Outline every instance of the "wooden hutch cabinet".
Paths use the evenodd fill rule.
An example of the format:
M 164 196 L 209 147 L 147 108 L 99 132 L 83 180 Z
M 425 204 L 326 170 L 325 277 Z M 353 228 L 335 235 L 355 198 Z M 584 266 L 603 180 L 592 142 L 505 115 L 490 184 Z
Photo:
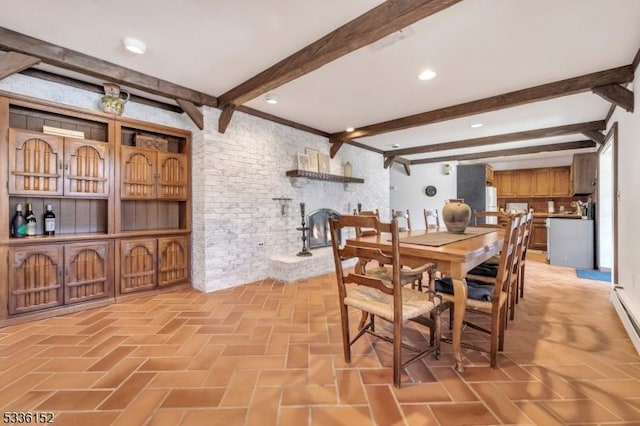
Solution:
M 0 98 L 0 134 L 5 135 L 0 145 L 0 222 L 5 224 L 0 229 L 0 275 L 7 277 L 0 285 L 0 326 L 106 305 L 128 296 L 190 283 L 191 186 L 190 153 L 191 132 L 101 113 L 11 95 Z M 9 226 L 17 205 L 31 203 L 37 220 L 37 236 L 17 238 L 10 237 Z M 43 214 L 50 203 L 56 216 L 56 231 L 54 236 L 43 235 Z M 69 136 L 58 134 L 65 130 Z

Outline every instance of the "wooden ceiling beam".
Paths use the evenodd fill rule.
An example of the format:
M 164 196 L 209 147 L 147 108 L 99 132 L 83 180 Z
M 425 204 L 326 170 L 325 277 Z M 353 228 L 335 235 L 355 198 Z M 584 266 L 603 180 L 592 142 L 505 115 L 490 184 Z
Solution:
M 11 75 L 22 71 L 36 65 L 41 62 L 39 58 L 24 54 L 12 51 L 8 52 L 4 52 L 0 51 L 0 80 L 1 80 Z
M 239 105 L 268 92 L 360 48 L 378 40 L 457 3 L 462 0 L 387 0 L 379 5 L 263 71 L 220 96 L 219 101 L 221 107 L 231 104 Z
M 127 86 L 172 99 L 178 99 L 187 100 L 197 105 L 205 105 L 217 108 L 217 98 L 167 81 L 163 80 L 111 63 L 25 35 L 24 35 L 0 26 L 0 49 L 14 51 L 33 56 L 48 64 Z
M 454 119 L 516 106 L 589 91 L 596 87 L 611 84 L 623 84 L 632 81 L 634 77 L 632 65 L 628 65 L 533 87 L 456 105 L 370 125 L 359 128 L 351 132 L 340 132 L 332 134 L 331 137 L 337 139 L 351 139 L 371 136 Z
M 603 144 L 605 140 L 605 136 L 602 132 L 594 130 L 586 130 L 588 131 L 583 131 L 582 134 L 593 141 L 599 144 Z
M 332 158 L 333 159 L 341 147 L 343 146 L 344 142 L 342 141 L 334 141 L 336 142 L 331 142 L 330 153 L 330 158 Z
M 385 169 L 389 168 L 393 163 L 396 157 L 394 156 L 389 156 L 391 157 L 386 157 L 383 164 L 384 168 Z
M 230 123 L 233 114 L 235 110 L 235 105 L 226 105 L 223 109 L 219 117 L 218 130 L 220 133 L 224 133 Z
M 409 164 L 402 163 L 402 165 L 407 176 L 409 176 L 411 175 L 411 171 L 410 166 Z
M 634 112 L 634 93 L 630 90 L 618 84 L 610 84 L 593 88 L 592 91 L 604 99 L 623 108 L 628 112 Z
M 640 64 L 640 48 L 639 48 L 632 62 L 631 66 L 632 66 L 634 71 L 637 69 Z
M 533 154 L 544 152 L 552 152 L 566 150 L 570 150 L 586 148 L 592 148 L 597 145 L 591 140 L 578 141 L 535 146 L 520 148 L 503 150 L 499 150 L 476 153 L 454 155 L 430 158 L 411 160 L 411 165 L 422 164 L 426 164 L 443 162 L 475 160 L 489 158 L 512 156 L 520 155 Z
M 539 129 L 470 139 L 401 149 L 391 150 L 384 153 L 385 157 L 401 155 L 408 155 L 442 151 L 454 149 L 468 148 L 534 139 L 574 134 L 592 130 L 604 130 L 606 126 L 604 121 L 590 122 Z
M 203 115 L 196 105 L 189 101 L 180 99 L 175 99 L 178 104 L 200 130 L 204 130 L 204 120 Z

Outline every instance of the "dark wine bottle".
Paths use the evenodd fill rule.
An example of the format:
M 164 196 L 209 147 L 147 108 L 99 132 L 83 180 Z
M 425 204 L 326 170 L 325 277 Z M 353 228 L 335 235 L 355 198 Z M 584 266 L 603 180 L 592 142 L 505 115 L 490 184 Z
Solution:
M 16 212 L 12 220 L 11 225 L 11 236 L 17 238 L 21 238 L 26 236 L 27 224 L 26 220 L 22 212 L 22 205 L 17 203 L 16 208 Z
M 50 236 L 55 235 L 56 223 L 55 215 L 52 211 L 52 205 L 48 204 L 46 207 L 46 211 L 44 215 L 44 235 Z
M 33 210 L 32 203 L 27 203 L 26 206 L 25 221 L 26 219 L 26 236 L 36 236 L 37 230 L 36 226 L 37 222 Z

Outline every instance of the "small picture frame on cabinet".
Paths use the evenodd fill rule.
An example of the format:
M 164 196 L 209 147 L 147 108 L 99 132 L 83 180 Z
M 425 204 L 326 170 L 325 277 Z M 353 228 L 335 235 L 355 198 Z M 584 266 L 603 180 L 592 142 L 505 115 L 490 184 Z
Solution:
M 305 148 L 305 152 L 307 156 L 308 154 L 309 160 L 309 169 L 307 170 L 314 172 L 318 172 L 319 170 L 319 151 L 307 148 Z
M 321 173 L 325 173 L 329 174 L 330 172 L 330 159 L 329 155 L 321 153 L 320 153 L 318 157 L 318 162 L 319 172 Z
M 307 171 L 309 171 L 309 156 L 306 154 L 299 153 L 298 155 L 297 153 L 297 166 L 298 170 Z

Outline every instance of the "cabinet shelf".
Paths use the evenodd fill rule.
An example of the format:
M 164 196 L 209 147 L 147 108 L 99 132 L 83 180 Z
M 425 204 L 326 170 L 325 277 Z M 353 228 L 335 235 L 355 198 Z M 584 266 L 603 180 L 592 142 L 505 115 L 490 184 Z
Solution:
M 330 181 L 334 182 L 349 183 L 364 183 L 364 179 L 331 174 L 314 172 L 295 169 L 297 170 L 291 170 L 286 172 L 286 176 L 291 177 L 299 177 L 316 180 Z

